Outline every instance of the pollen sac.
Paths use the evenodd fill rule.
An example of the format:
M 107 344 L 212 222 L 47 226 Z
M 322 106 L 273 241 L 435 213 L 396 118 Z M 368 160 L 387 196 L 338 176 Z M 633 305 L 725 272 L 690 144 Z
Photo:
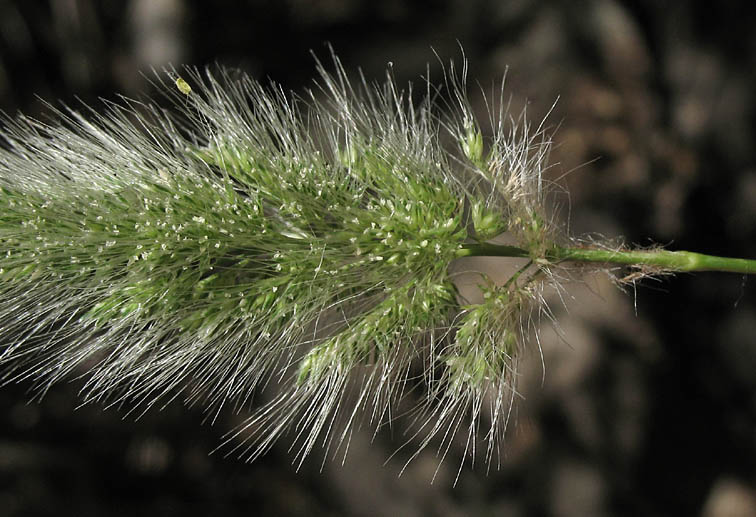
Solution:
M 191 92 L 192 90 L 190 86 L 183 78 L 179 77 L 178 77 L 175 82 L 176 82 L 176 86 L 182 94 L 186 95 L 188 96 Z

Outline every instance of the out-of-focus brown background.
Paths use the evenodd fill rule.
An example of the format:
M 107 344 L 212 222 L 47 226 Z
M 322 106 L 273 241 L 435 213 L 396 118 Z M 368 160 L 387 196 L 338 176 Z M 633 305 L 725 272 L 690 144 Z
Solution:
M 536 350 L 524 368 L 518 412 L 499 471 L 465 467 L 456 488 L 451 488 L 459 456 L 455 450 L 430 485 L 437 459 L 425 453 L 399 477 L 400 459 L 384 462 L 403 437 L 382 434 L 370 445 L 370 434 L 355 436 L 345 465 L 313 458 L 296 474 L 283 444 L 254 465 L 208 454 L 241 417 L 224 414 L 213 427 L 203 423 L 203 413 L 175 404 L 135 421 L 117 409 L 88 406 L 77 410 L 76 382 L 55 387 L 40 403 L 28 404 L 27 385 L 0 388 L 0 515 L 418 515 L 575 515 L 756 515 L 756 280 L 725 274 L 697 274 L 651 282 L 623 295 L 600 275 L 570 287 L 566 312 L 557 300 L 554 305 L 564 340 L 546 325 L 543 334 L 545 376 Z M 560 197 L 560 215 L 574 234 L 594 232 L 644 245 L 654 242 L 716 254 L 756 257 L 756 21 L 744 2 L 665 2 L 489 0 L 404 1 L 340 0 L 215 1 L 145 0 L 102 2 L 92 0 L 0 1 L 0 108 L 39 116 L 45 109 L 36 97 L 70 103 L 151 92 L 140 72 L 169 64 L 224 64 L 242 68 L 261 80 L 272 79 L 295 91 L 312 84 L 314 65 L 309 49 L 326 58 L 325 42 L 331 43 L 349 70 L 361 66 L 368 78 L 380 79 L 389 61 L 399 82 L 418 81 L 426 62 L 437 63 L 431 47 L 444 59 L 460 58 L 459 41 L 470 61 L 470 76 L 487 88 L 509 68 L 507 83 L 515 107 L 527 104 L 531 120 L 539 120 L 560 97 L 548 121 L 558 128 L 551 175 L 571 193 Z

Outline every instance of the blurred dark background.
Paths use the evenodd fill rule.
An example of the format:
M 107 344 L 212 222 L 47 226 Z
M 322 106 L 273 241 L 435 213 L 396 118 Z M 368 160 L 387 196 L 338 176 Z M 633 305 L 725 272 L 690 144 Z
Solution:
M 312 457 L 297 474 L 284 444 L 253 465 L 209 454 L 242 416 L 224 415 L 211 427 L 201 413 L 176 404 L 135 421 L 116 408 L 79 407 L 76 382 L 60 385 L 31 405 L 27 385 L 0 388 L 0 516 L 43 515 L 461 515 L 655 515 L 756 516 L 756 281 L 736 275 L 704 273 L 648 282 L 623 294 L 599 274 L 571 287 L 566 312 L 557 300 L 554 306 L 565 340 L 560 340 L 547 324 L 543 334 L 545 376 L 536 350 L 523 371 L 522 399 L 499 470 L 465 467 L 453 489 L 459 451 L 454 451 L 430 485 L 437 458 L 425 453 L 400 476 L 401 459 L 386 461 L 402 436 L 355 436 L 345 465 Z M 593 232 L 643 245 L 655 243 L 721 255 L 756 257 L 756 20 L 747 2 L 667 2 L 488 0 L 405 1 L 333 0 L 222 1 L 138 0 L 103 2 L 93 0 L 0 1 L 0 108 L 38 116 L 46 110 L 39 100 L 96 103 L 98 97 L 149 95 L 151 87 L 140 73 L 167 65 L 220 63 L 244 69 L 262 81 L 272 79 L 295 91 L 312 85 L 314 63 L 310 50 L 325 58 L 331 43 L 349 71 L 361 67 L 369 79 L 381 79 L 389 62 L 399 83 L 420 82 L 428 61 L 439 78 L 436 53 L 444 60 L 460 58 L 459 41 L 470 61 L 470 77 L 487 88 L 509 68 L 507 84 L 516 109 L 527 105 L 531 120 L 540 120 L 559 97 L 549 121 L 557 129 L 550 176 L 571 192 L 560 197 L 562 219 L 576 235 Z

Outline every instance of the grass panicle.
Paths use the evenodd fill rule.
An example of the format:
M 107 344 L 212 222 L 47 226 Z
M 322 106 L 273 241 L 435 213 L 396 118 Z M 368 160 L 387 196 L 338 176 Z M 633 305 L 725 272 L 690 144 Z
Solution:
M 406 412 L 407 437 L 420 449 L 434 445 L 443 458 L 455 442 L 472 458 L 481 447 L 488 462 L 497 458 L 516 393 L 517 366 L 533 326 L 530 316 L 544 309 L 543 289 L 557 282 L 562 260 L 590 260 L 574 249 L 562 248 L 544 211 L 543 176 L 551 143 L 543 126 L 532 128 L 524 117 L 511 117 L 502 91 L 491 103 L 485 127 L 475 117 L 465 95 L 467 68 L 446 70 L 443 90 L 424 83 L 423 93 L 398 88 L 389 71 L 383 84 L 351 81 L 335 56 L 332 73 L 319 63 L 317 87 L 303 96 L 288 95 L 275 85 L 265 86 L 241 73 L 220 68 L 158 75 L 158 86 L 173 102 L 169 109 L 127 99 L 105 105 L 103 112 L 55 109 L 51 124 L 24 117 L 5 118 L 0 153 L 0 376 L 3 383 L 30 381 L 42 395 L 57 381 L 81 375 L 83 401 L 122 406 L 138 414 L 178 398 L 203 407 L 213 419 L 225 405 L 237 411 L 253 406 L 253 414 L 229 439 L 229 448 L 247 459 L 255 459 L 286 434 L 293 442 L 298 463 L 320 444 L 334 453 L 347 448 L 351 432 L 363 424 L 378 430 Z M 463 256 L 500 255 L 525 259 L 525 267 L 499 285 L 480 273 L 482 299 L 476 304 L 462 296 L 448 265 Z M 489 242 L 505 233 L 507 246 Z M 268 387 L 275 394 L 252 400 Z

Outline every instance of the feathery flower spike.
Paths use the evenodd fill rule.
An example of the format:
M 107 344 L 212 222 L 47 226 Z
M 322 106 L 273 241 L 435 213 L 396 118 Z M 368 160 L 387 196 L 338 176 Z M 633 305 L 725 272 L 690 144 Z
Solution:
M 83 376 L 82 399 L 144 411 L 179 397 L 217 413 L 227 404 L 240 411 L 263 387 L 275 385 L 278 394 L 260 406 L 230 440 L 247 460 L 260 456 L 282 435 L 293 434 L 298 463 L 318 444 L 335 451 L 347 447 L 351 431 L 366 421 L 377 430 L 413 399 L 409 431 L 422 448 L 435 443 L 441 456 L 458 440 L 471 457 L 482 442 L 488 462 L 497 456 L 514 398 L 518 358 L 527 341 L 533 311 L 544 310 L 542 291 L 556 281 L 564 261 L 623 263 L 648 271 L 718 269 L 754 272 L 753 262 L 660 250 L 634 251 L 560 246 L 543 210 L 542 172 L 547 164 L 549 141 L 542 127 L 533 130 L 523 117 L 511 120 L 502 101 L 490 112 L 491 138 L 487 143 L 464 95 L 466 68 L 448 71 L 446 117 L 432 100 L 439 95 L 428 83 L 423 101 L 415 104 L 412 90 L 400 91 L 390 76 L 382 85 L 352 84 L 335 56 L 332 74 L 319 64 L 319 92 L 295 99 L 231 70 L 194 71 L 160 84 L 176 104 L 176 113 L 133 101 L 107 104 L 103 115 L 58 109 L 59 123 L 47 124 L 27 118 L 6 119 L 0 158 L 0 372 L 2 383 L 31 381 L 42 395 L 54 382 L 76 374 Z M 481 302 L 463 299 L 448 266 L 456 259 L 477 254 L 522 258 L 523 268 L 501 285 L 480 274 Z M 506 232 L 510 245 L 496 245 L 490 240 Z M 449 134 L 456 145 L 441 145 Z

